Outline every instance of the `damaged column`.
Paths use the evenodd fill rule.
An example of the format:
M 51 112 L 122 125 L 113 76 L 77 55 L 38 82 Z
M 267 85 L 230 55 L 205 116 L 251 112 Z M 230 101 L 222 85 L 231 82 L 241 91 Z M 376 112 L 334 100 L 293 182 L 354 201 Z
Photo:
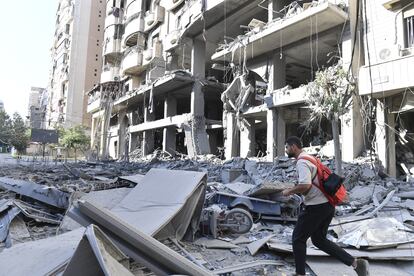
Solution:
M 341 118 L 342 152 L 342 157 L 344 161 L 350 162 L 360 154 L 364 147 L 363 124 L 361 113 L 361 104 L 357 93 L 352 96 L 352 105 L 351 105 L 348 113 Z M 356 1 L 350 1 L 350 26 L 349 30 L 345 31 L 343 37 L 342 46 L 343 56 L 342 54 L 343 68 L 347 71 L 352 61 L 352 65 L 351 69 L 354 76 L 358 76 L 359 69 L 364 63 L 364 58 L 360 45 L 362 44 L 361 39 L 361 33 L 357 30 L 356 37 L 354 33 L 355 29 L 355 24 L 357 24 Z M 356 43 L 354 43 L 354 38 L 356 38 Z M 354 55 L 352 58 L 352 51 Z
M 144 156 L 150 154 L 154 149 L 154 130 L 145 130 L 147 131 L 143 131 L 142 136 L 143 134 L 142 141 L 142 155 Z M 144 122 L 148 122 L 153 121 L 155 117 L 155 113 L 153 112 L 151 113 L 148 107 L 144 106 Z M 144 104 L 145 105 L 145 101 Z
M 255 155 L 255 119 L 253 118 L 251 119 L 245 119 L 241 120 L 240 133 L 240 157 L 246 158 L 247 157 L 251 157 Z
M 225 158 L 228 159 L 239 156 L 240 134 L 239 130 L 237 126 L 237 121 L 236 114 L 232 112 L 224 112 L 224 114 L 223 115 L 227 118 L 223 118 L 226 123 L 226 129 L 225 150 Z
M 267 161 L 273 161 L 276 156 L 280 155 L 284 155 L 285 131 L 286 125 L 280 108 L 272 108 L 267 111 Z M 276 89 L 283 88 L 286 84 L 286 65 L 285 56 L 277 50 L 273 54 L 269 79 L 268 89 L 267 93 L 270 94 Z
M 127 144 L 129 137 L 125 136 L 127 135 L 127 130 L 129 123 L 129 122 L 128 118 L 126 114 L 126 110 L 120 110 L 118 116 L 118 122 L 119 126 L 118 137 L 118 154 L 117 158 L 125 157 L 125 151 L 126 147 L 129 147 L 129 141 Z
M 377 111 L 376 116 L 377 120 L 375 133 L 376 139 L 376 151 L 378 155 L 379 160 L 386 170 L 388 174 L 395 177 L 396 175 L 396 164 L 395 141 L 395 118 L 394 114 L 389 112 L 389 108 L 388 107 L 391 103 L 389 99 L 383 99 L 381 100 L 377 100 Z
M 176 149 L 176 130 L 175 126 L 171 126 L 163 129 L 163 150 L 170 153 L 175 153 Z M 176 115 L 177 113 L 177 99 L 170 95 L 168 95 L 164 101 L 164 118 L 170 117 Z
M 201 81 L 205 79 L 205 64 L 206 46 L 204 41 L 193 39 L 193 46 L 191 54 L 191 70 L 195 80 L 191 94 L 191 109 L 192 119 L 190 123 L 189 129 L 186 130 L 186 137 L 188 154 L 191 156 L 210 153 L 210 150 L 206 128 L 204 112 L 204 94 L 203 94 Z

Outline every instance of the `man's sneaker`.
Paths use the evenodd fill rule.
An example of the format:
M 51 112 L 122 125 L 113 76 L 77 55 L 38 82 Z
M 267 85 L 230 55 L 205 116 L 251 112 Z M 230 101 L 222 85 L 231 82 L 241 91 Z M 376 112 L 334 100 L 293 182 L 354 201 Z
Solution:
M 357 259 L 357 265 L 355 269 L 356 272 L 358 276 L 369 276 L 369 264 L 367 260 L 361 259 Z

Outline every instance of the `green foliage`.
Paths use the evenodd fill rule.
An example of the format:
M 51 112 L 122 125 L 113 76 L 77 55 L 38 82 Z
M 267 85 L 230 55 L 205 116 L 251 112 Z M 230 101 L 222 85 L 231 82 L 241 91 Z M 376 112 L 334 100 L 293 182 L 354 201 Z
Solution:
M 0 142 L 5 144 L 9 144 L 12 136 L 12 121 L 6 112 L 0 110 Z
M 24 152 L 27 147 L 29 140 L 28 129 L 25 124 L 25 123 L 22 118 L 18 113 L 14 113 L 13 115 L 12 124 L 12 134 L 10 142 L 11 145 L 15 147 L 17 151 L 22 152 Z
M 64 129 L 62 128 L 58 129 L 59 136 L 60 138 L 60 144 L 65 147 L 69 149 L 82 149 L 88 146 L 90 141 L 89 137 L 85 134 L 85 129 L 81 126 L 80 125 L 68 129 Z
M 352 95 L 355 89 L 355 84 L 348 80 L 346 71 L 343 69 L 342 62 L 338 62 L 337 64 L 323 70 L 317 72 L 314 81 L 308 85 L 307 92 L 307 103 L 311 113 L 310 121 L 320 120 L 323 116 L 329 120 L 332 120 L 333 115 L 340 116 L 346 113 L 349 109 L 349 104 L 352 98 Z

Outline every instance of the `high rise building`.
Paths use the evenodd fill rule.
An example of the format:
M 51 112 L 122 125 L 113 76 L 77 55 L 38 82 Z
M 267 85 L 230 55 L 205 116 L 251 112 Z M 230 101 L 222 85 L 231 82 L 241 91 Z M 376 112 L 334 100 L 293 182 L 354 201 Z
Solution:
M 57 124 L 67 127 L 78 125 L 90 126 L 91 117 L 86 113 L 87 101 L 85 93 L 99 83 L 100 74 L 102 65 L 102 56 L 103 30 L 105 18 L 105 11 L 106 3 L 102 0 L 60 0 L 56 15 L 56 25 L 54 41 L 51 50 L 52 62 L 48 87 L 49 99 L 46 117 L 46 123 L 48 128 L 52 128 Z
M 47 90 L 44 88 L 36 87 L 32 87 L 29 95 L 28 108 L 27 119 L 27 123 L 28 127 L 32 128 L 36 128 L 38 129 L 46 127 L 45 120 L 46 111 L 47 105 Z

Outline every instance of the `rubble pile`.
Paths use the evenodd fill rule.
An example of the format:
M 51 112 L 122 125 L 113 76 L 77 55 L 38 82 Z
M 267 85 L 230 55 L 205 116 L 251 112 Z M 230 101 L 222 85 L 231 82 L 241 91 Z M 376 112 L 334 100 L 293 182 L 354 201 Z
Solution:
M 185 156 L 175 157 L 159 151 L 144 158 L 135 157 L 135 162 L 95 162 L 61 163 L 22 162 L 16 165 L 5 165 L 0 168 L 0 266 L 13 275 L 29 274 L 34 268 L 41 274 L 83 274 L 88 272 L 118 275 L 140 275 L 151 272 L 156 274 L 217 275 L 287 274 L 294 273 L 291 244 L 291 237 L 301 201 L 299 196 L 283 197 L 279 192 L 296 184 L 295 160 L 280 156 L 273 162 L 266 162 L 259 158 L 235 158 L 229 161 L 223 161 L 211 155 L 191 159 Z M 344 165 L 345 184 L 349 193 L 349 203 L 337 207 L 337 214 L 331 224 L 329 238 L 337 242 L 353 255 L 370 259 L 372 275 L 384 275 L 376 272 L 387 267 L 392 275 L 411 275 L 414 270 L 414 183 L 388 177 L 378 169 L 369 157 L 363 157 Z M 327 255 L 308 243 L 309 273 L 318 275 L 327 262 L 333 267 L 342 265 L 331 262 Z M 402 262 L 396 267 L 383 262 L 391 260 Z M 335 162 L 331 159 L 322 159 L 331 168 Z M 85 252 L 92 252 L 84 263 Z M 21 265 L 21 257 L 30 260 Z

